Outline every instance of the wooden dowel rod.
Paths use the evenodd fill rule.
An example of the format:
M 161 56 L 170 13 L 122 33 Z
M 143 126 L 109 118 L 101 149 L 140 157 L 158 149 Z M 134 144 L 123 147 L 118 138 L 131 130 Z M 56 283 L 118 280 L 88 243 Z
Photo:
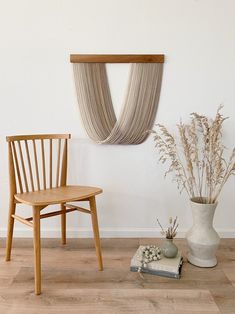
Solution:
M 56 187 L 60 186 L 59 185 L 59 178 L 60 172 L 59 174 L 60 167 L 60 163 L 61 147 L 61 139 L 59 139 L 58 142 L 58 150 L 57 163 L 57 167 L 56 182 Z
M 53 155 L 52 157 L 53 152 L 52 145 L 52 139 L 48 140 L 50 141 L 50 166 L 49 164 L 50 169 L 49 180 L 50 188 L 52 188 L 52 171 L 53 173 L 52 165 Z
M 32 223 L 29 221 L 21 217 L 16 215 L 12 215 L 12 217 L 22 223 L 31 227 L 33 227 L 33 223 Z
M 28 163 L 29 170 L 30 176 L 31 188 L 33 192 L 34 190 L 34 185 L 33 176 L 31 162 L 29 151 L 28 144 L 27 140 L 25 140 L 25 146 L 26 152 Z
M 45 140 L 41 139 L 41 148 L 42 160 L 43 176 L 43 188 L 46 189 L 46 173 L 45 158 L 44 145 L 44 141 Z
M 26 192 L 29 192 L 27 177 L 25 167 L 23 155 L 21 146 L 21 142 L 19 141 L 17 141 L 18 145 L 19 152 L 21 163 L 23 174 L 25 184 L 25 188 Z
M 20 193 L 23 193 L 23 186 L 22 184 L 20 171 L 19 166 L 17 155 L 15 144 L 15 142 L 12 142 L 13 153 L 15 164 L 15 166 L 17 174 L 18 181 L 19 185 Z
M 108 55 L 82 54 L 71 54 L 70 57 L 70 62 L 73 63 L 164 63 L 164 55 L 162 54 L 153 54 L 139 55 L 135 54 L 115 55 Z
M 63 154 L 61 166 L 60 182 L 60 186 L 64 186 L 66 185 L 67 177 L 67 164 L 68 148 L 68 141 L 66 138 L 64 141 Z
M 37 156 L 37 152 L 35 140 L 33 138 L 32 142 L 33 140 L 33 144 L 34 158 L 35 164 L 36 174 L 37 182 L 38 192 L 40 189 L 40 185 L 39 172 L 38 165 Z
M 91 211 L 87 209 L 73 205 L 67 204 L 65 206 L 72 209 L 73 208 L 81 212 L 82 212 L 86 213 L 91 214 Z
M 40 219 L 42 219 L 54 216 L 63 214 L 64 213 L 68 213 L 76 210 L 78 209 L 72 208 L 65 211 L 63 211 L 61 210 L 52 212 L 40 215 Z M 33 219 L 33 217 L 30 217 L 25 219 L 28 221 L 34 220 Z

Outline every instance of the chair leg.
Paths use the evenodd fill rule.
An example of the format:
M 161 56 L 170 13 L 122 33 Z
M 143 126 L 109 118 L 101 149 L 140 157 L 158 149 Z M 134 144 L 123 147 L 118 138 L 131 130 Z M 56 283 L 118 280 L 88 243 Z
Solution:
M 93 230 L 95 243 L 96 251 L 97 256 L 99 265 L 99 270 L 101 271 L 103 270 L 103 266 L 102 257 L 100 240 L 98 222 L 96 206 L 96 203 L 95 196 L 94 196 L 89 199 L 91 214 Z
M 66 244 L 66 213 L 62 213 L 64 214 L 61 214 L 61 236 L 62 244 Z M 66 208 L 64 203 L 62 204 L 61 205 L 61 210 L 65 210 Z
M 7 238 L 6 251 L 6 261 L 10 261 L 11 257 L 12 241 L 13 236 L 14 222 L 14 218 L 11 216 L 15 214 L 15 211 L 16 205 L 14 201 L 10 201 L 9 209 L 8 226 Z
M 36 207 L 38 206 L 33 206 L 33 222 L 34 242 L 34 263 L 35 283 L 35 294 L 37 295 L 41 294 L 41 252 L 40 233 L 40 208 Z

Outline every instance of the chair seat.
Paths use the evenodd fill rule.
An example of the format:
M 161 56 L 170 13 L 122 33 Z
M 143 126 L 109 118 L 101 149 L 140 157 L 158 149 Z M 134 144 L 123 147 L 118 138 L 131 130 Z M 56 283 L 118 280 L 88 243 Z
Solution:
M 64 203 L 68 202 L 81 200 L 86 199 L 92 196 L 102 193 L 102 189 L 96 187 L 82 186 L 64 186 L 62 187 L 54 188 L 31 192 L 20 193 L 14 195 L 15 199 L 21 203 L 27 204 L 33 206 L 42 206 L 46 205 Z

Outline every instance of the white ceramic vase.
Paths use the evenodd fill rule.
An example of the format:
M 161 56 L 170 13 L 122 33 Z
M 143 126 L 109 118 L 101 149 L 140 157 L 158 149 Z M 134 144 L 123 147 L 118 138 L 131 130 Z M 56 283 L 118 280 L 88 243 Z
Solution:
M 200 198 L 192 198 L 191 201 L 191 206 L 193 218 L 193 225 L 191 229 L 187 232 L 186 237 L 189 249 L 188 256 L 188 261 L 192 264 L 201 267 L 214 267 L 217 263 L 217 259 L 215 253 L 218 247 L 220 239 L 219 236 L 213 227 L 213 221 L 215 210 L 217 206 L 217 203 L 209 204 L 205 204 L 200 202 Z

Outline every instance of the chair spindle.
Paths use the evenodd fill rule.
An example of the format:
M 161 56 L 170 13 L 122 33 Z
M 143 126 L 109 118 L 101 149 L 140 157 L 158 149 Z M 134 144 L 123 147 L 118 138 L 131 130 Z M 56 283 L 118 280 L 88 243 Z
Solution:
M 57 163 L 57 167 L 56 182 L 56 187 L 60 186 L 59 185 L 59 181 L 60 169 L 60 163 L 61 147 L 61 139 L 59 139 L 58 142 L 58 152 Z
M 45 159 L 44 145 L 44 141 L 45 140 L 41 139 L 41 146 L 42 160 L 43 176 L 43 186 L 45 190 L 46 188 L 46 174 Z
M 28 185 L 26 172 L 25 168 L 25 164 L 24 163 L 22 150 L 21 146 L 21 142 L 19 141 L 17 141 L 18 145 L 19 152 L 21 163 L 22 170 L 25 184 L 25 188 L 26 192 L 30 192 L 29 191 Z
M 32 169 L 30 157 L 29 151 L 28 144 L 27 140 L 23 141 L 25 142 L 25 147 L 26 153 L 28 164 L 29 172 L 30 176 L 31 188 L 33 192 L 35 191 L 34 184 Z
M 49 168 L 50 172 L 50 178 L 49 176 L 50 181 L 49 179 L 50 184 L 50 188 L 52 188 L 52 171 L 53 173 L 52 168 L 52 161 L 53 157 L 52 144 L 52 139 L 50 139 L 50 170 Z
M 16 143 L 12 142 L 13 154 L 14 156 L 15 166 L 17 174 L 18 180 L 19 185 L 20 193 L 23 193 L 23 187 L 21 177 L 19 166 L 17 155 L 16 150 L 15 144 Z
M 33 145 L 34 157 L 35 164 L 36 174 L 37 182 L 38 192 L 40 189 L 40 184 L 39 171 L 38 166 L 37 153 L 36 144 L 34 139 L 31 141 L 33 141 Z

